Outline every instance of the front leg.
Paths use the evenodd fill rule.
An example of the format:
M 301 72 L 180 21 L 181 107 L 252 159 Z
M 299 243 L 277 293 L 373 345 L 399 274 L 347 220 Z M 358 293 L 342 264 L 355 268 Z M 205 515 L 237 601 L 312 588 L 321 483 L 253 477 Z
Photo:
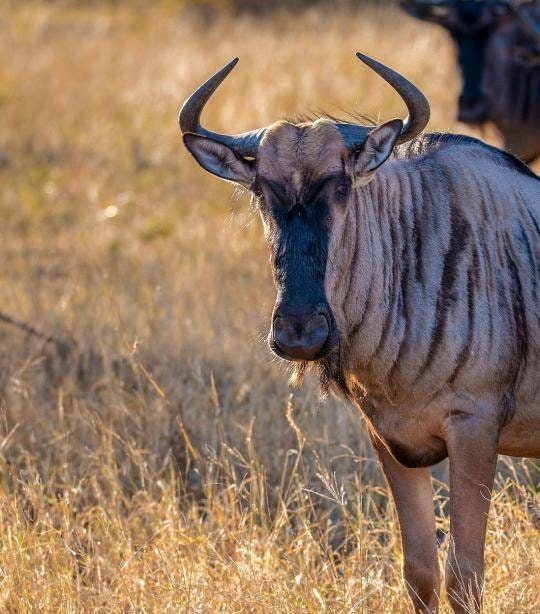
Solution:
M 429 469 L 409 469 L 398 463 L 377 436 L 372 434 L 371 439 L 393 496 L 399 520 L 404 558 L 403 575 L 416 612 L 428 613 L 437 612 L 440 583 L 432 486 Z
M 450 531 L 449 550 L 446 568 L 446 581 L 447 595 L 455 613 L 480 612 L 482 595 L 485 539 L 488 515 L 497 459 L 498 440 L 500 428 L 497 419 L 456 412 L 449 416 L 446 428 L 446 442 L 449 456 L 450 474 Z

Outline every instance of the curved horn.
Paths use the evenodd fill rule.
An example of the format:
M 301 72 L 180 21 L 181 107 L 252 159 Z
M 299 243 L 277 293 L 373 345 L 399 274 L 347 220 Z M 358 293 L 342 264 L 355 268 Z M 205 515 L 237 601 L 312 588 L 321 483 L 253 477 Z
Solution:
M 397 145 L 411 140 L 421 133 L 428 123 L 430 116 L 430 106 L 428 100 L 418 88 L 405 78 L 395 71 L 371 58 L 357 51 L 357 57 L 378 74 L 396 90 L 406 104 L 408 111 L 408 115 L 404 122 L 402 131 L 396 142 Z
M 242 156 L 255 158 L 261 140 L 264 135 L 266 128 L 235 135 L 226 135 L 210 131 L 201 126 L 200 117 L 205 105 L 219 86 L 238 63 L 239 59 L 235 58 L 217 72 L 191 94 L 184 103 L 179 114 L 179 123 L 182 133 L 193 133 L 211 138 L 226 145 Z

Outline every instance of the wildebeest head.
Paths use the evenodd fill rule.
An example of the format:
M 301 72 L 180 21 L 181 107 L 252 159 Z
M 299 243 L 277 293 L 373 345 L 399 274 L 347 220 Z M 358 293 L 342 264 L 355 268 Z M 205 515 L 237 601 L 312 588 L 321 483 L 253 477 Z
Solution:
M 388 159 L 395 145 L 413 139 L 425 126 L 429 118 L 429 104 L 421 92 L 403 77 L 387 67 L 361 54 L 356 55 L 397 90 L 408 107 L 409 115 L 405 121 L 397 118 L 374 128 L 324 119 L 301 123 L 278 122 L 260 130 L 233 136 L 214 133 L 202 127 L 199 120 L 204 104 L 237 63 L 236 59 L 216 73 L 187 100 L 180 113 L 180 124 L 186 146 L 203 168 L 223 179 L 241 184 L 252 192 L 260 212 L 271 253 L 271 260 L 277 291 L 269 338 L 271 348 L 277 355 L 288 360 L 307 361 L 322 358 L 337 346 L 339 331 L 325 291 L 325 280 L 329 237 L 336 220 L 342 218 L 355 189 L 369 182 L 380 165 Z
M 518 6 L 509 0 L 403 0 L 402 5 L 407 12 L 420 19 L 439 24 L 449 31 L 457 46 L 457 55 L 463 83 L 458 105 L 458 119 L 464 123 L 477 124 L 486 121 L 489 117 L 489 107 L 482 88 L 482 84 L 486 60 L 486 50 L 491 37 L 500 24 L 511 19 L 517 19 L 523 29 L 526 41 L 534 46 L 534 38 L 538 41 L 539 35 L 527 12 L 527 7 Z M 534 49 L 529 49 L 527 45 L 514 49 L 516 55 L 527 58 L 534 55 Z
M 406 0 L 402 4 L 408 12 L 418 18 L 438 24 L 447 29 L 456 43 L 458 60 L 462 78 L 462 88 L 458 105 L 458 119 L 466 123 L 480 123 L 488 120 L 488 106 L 482 90 L 482 80 L 484 71 L 486 48 L 490 37 L 505 11 L 499 2 L 485 2 L 474 0 L 456 0 L 452 1 L 430 0 Z

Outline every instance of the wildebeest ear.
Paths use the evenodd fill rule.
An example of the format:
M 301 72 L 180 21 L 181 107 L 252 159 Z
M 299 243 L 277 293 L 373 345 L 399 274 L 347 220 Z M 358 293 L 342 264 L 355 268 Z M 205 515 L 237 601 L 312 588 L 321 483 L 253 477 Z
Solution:
M 392 152 L 395 143 L 401 132 L 403 125 L 402 119 L 395 119 L 389 121 L 374 129 L 369 133 L 360 150 L 354 154 L 354 171 L 357 176 L 364 177 L 372 175 L 378 167 L 382 165 L 388 158 Z
M 255 174 L 255 163 L 240 156 L 227 146 L 213 139 L 190 133 L 183 135 L 184 144 L 199 164 L 207 171 L 223 179 L 240 184 L 250 189 L 253 182 Z

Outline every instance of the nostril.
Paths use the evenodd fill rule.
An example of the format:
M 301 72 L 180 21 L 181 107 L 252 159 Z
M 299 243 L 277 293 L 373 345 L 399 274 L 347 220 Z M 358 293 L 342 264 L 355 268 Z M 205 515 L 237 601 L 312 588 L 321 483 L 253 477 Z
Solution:
M 276 335 L 288 335 L 292 336 L 295 332 L 295 326 L 293 322 L 288 318 L 281 316 L 277 316 L 274 318 L 273 325 L 274 331 Z
M 327 317 L 323 313 L 319 313 L 311 317 L 307 322 L 305 326 L 305 333 L 309 335 L 314 335 L 319 337 L 324 335 L 326 339 L 329 332 L 329 326 Z

